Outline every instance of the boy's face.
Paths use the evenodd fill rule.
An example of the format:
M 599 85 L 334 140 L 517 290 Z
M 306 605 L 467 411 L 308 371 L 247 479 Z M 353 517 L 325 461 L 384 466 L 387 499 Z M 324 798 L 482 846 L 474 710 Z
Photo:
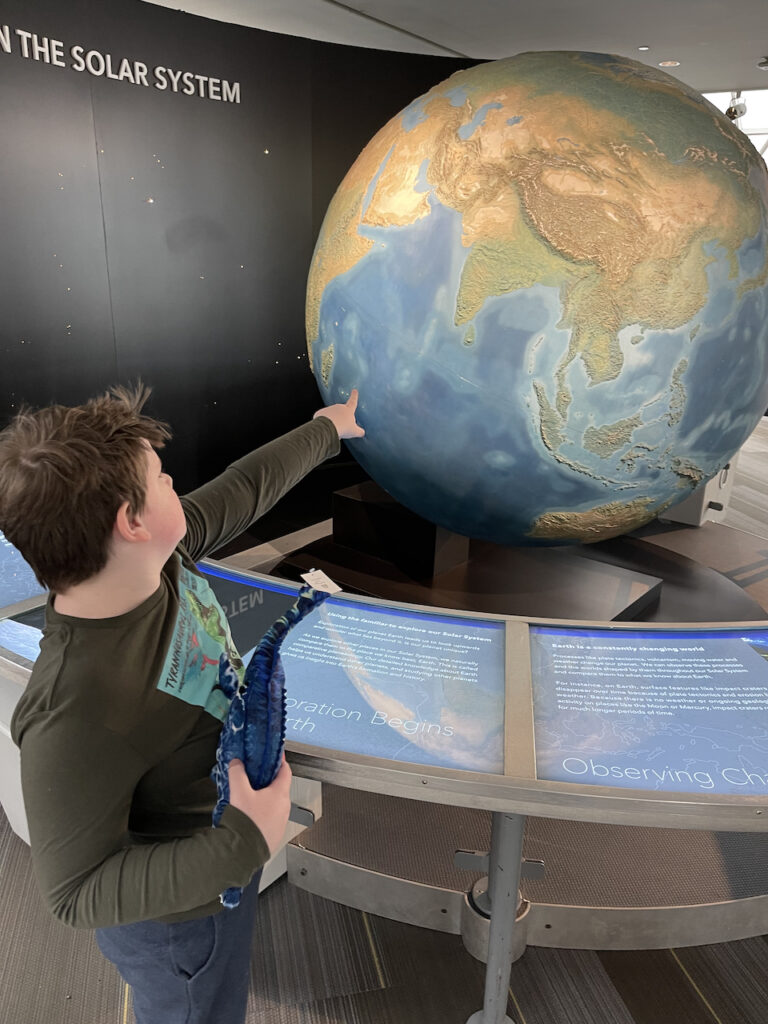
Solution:
M 184 514 L 179 498 L 174 489 L 172 478 L 163 471 L 160 458 L 155 450 L 145 441 L 147 452 L 147 476 L 146 493 L 142 517 L 152 536 L 152 540 L 169 555 L 186 533 L 186 523 Z

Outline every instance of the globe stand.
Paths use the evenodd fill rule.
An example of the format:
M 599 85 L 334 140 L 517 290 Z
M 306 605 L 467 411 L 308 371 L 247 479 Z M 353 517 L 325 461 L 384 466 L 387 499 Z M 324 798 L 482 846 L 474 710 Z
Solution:
M 371 480 L 334 492 L 332 501 L 333 543 L 375 556 L 383 554 L 396 564 L 405 569 L 417 579 L 430 580 L 467 562 L 469 555 L 470 539 L 436 525 L 408 510 Z
M 334 493 L 333 500 L 333 534 L 290 554 L 272 571 L 293 578 L 313 568 L 321 569 L 345 589 L 389 599 L 443 607 L 460 607 L 474 611 L 548 618 L 594 619 L 602 621 L 636 619 L 658 603 L 662 578 L 643 571 L 637 563 L 626 567 L 609 552 L 598 551 L 602 545 L 512 548 L 473 540 L 448 532 L 406 509 L 371 480 Z

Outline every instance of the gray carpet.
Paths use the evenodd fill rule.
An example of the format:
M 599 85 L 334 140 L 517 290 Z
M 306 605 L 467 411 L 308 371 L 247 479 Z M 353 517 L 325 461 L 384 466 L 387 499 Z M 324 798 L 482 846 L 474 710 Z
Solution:
M 482 1005 L 483 967 L 466 953 L 459 938 L 366 915 L 300 891 L 281 880 L 262 895 L 257 928 L 247 1024 L 462 1024 Z M 508 1014 L 519 1024 L 765 1024 L 768 1019 L 768 944 L 763 937 L 728 944 L 648 952 L 591 952 L 529 948 L 513 967 Z M 100 958 L 90 934 L 68 929 L 54 921 L 43 908 L 32 879 L 29 852 L 0 815 L 0 1023 L 5 1024 L 123 1024 L 133 1019 L 126 990 L 114 969 Z

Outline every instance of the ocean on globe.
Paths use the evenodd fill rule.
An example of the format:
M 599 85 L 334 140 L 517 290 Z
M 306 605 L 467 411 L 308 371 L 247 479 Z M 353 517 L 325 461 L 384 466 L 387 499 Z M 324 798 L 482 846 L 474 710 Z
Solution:
M 309 274 L 306 314 L 309 357 L 325 403 L 344 401 L 356 387 L 365 437 L 348 445 L 369 475 L 401 504 L 447 529 L 504 544 L 549 544 L 598 541 L 638 528 L 716 474 L 742 445 L 768 406 L 768 171 L 748 138 L 700 94 L 663 72 L 622 57 L 583 52 L 532 52 L 462 70 L 420 97 L 383 127 L 362 152 L 336 191 L 322 226 Z

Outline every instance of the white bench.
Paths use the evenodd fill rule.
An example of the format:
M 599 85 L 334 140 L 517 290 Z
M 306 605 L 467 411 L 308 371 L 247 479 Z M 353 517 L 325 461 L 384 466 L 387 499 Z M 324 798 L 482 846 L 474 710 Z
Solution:
M 28 844 L 29 836 L 22 795 L 19 751 L 11 739 L 10 726 L 12 715 L 16 705 L 24 690 L 26 672 L 2 660 L 0 664 L 0 803 L 15 834 Z

